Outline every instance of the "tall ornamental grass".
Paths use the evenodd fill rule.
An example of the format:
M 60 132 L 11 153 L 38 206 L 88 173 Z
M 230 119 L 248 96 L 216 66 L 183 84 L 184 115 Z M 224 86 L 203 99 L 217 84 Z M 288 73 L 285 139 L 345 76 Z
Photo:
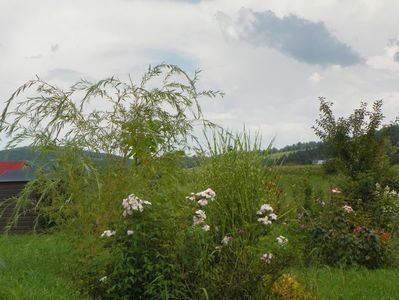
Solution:
M 176 172 L 171 171 L 170 165 L 175 163 L 183 151 L 189 148 L 189 141 L 194 140 L 193 127 L 213 125 L 203 118 L 199 102 L 202 98 L 219 96 L 221 92 L 209 91 L 201 91 L 197 89 L 198 71 L 192 77 L 176 66 L 163 64 L 148 69 L 138 84 L 131 81 L 125 82 L 114 77 L 92 83 L 83 79 L 67 89 L 62 89 L 37 78 L 26 83 L 16 90 L 7 101 L 0 120 L 0 131 L 6 134 L 10 148 L 23 144 L 29 144 L 42 155 L 40 162 L 35 164 L 37 168 L 35 179 L 28 183 L 23 193 L 16 199 L 12 199 L 16 204 L 14 223 L 28 207 L 33 205 L 37 213 L 43 216 L 39 220 L 50 225 L 74 223 L 73 228 L 89 225 L 85 230 L 97 230 L 96 225 L 114 214 L 112 202 L 128 192 L 133 184 L 137 192 L 158 190 L 160 183 L 169 180 L 173 182 Z M 37 194 L 36 201 L 32 204 L 31 197 L 32 193 Z

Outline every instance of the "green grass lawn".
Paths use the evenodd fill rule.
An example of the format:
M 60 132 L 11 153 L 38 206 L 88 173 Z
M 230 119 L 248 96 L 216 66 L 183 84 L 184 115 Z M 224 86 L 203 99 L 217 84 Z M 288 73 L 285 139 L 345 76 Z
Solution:
M 25 235 L 13 236 L 0 236 L 0 299 L 84 299 L 84 297 L 78 294 L 77 289 L 73 287 L 71 280 L 66 276 L 64 260 L 69 253 L 71 246 L 66 239 L 59 235 Z
M 0 272 L 0 299 L 88 299 L 79 294 L 64 269 L 65 258 L 68 254 L 71 246 L 66 238 L 60 235 L 25 235 L 21 236 L 0 236 L 0 255 L 1 259 Z M 361 270 L 350 269 L 346 270 L 326 267 L 322 268 L 305 268 L 293 271 L 297 277 L 308 286 L 311 291 L 320 299 L 332 300 L 337 299 L 399 299 L 399 269 Z
M 330 300 L 346 299 L 366 300 L 399 299 L 399 285 L 397 284 L 399 279 L 399 269 L 389 269 L 369 270 L 363 269 L 359 270 L 351 269 L 345 270 L 325 267 L 323 268 L 312 268 L 302 269 L 294 272 L 310 289 L 317 297 L 317 299 Z

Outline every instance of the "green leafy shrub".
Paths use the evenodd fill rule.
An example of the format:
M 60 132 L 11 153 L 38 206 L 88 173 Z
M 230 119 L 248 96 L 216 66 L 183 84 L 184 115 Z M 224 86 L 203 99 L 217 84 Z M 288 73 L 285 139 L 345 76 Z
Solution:
M 337 186 L 331 188 L 329 201 L 323 201 L 324 205 L 317 209 L 308 209 L 302 212 L 304 217 L 303 224 L 308 235 L 306 251 L 323 262 L 329 264 L 355 264 L 373 268 L 381 267 L 391 262 L 392 256 L 392 250 L 389 236 L 397 230 L 397 218 L 398 210 L 395 192 L 382 193 L 381 186 L 398 181 L 393 175 L 388 156 L 392 148 L 382 134 L 377 134 L 384 116 L 381 111 L 382 101 L 375 101 L 372 111 L 368 111 L 365 102 L 346 119 L 342 118 L 335 119 L 331 109 L 332 104 L 320 98 L 320 117 L 316 122 L 315 132 L 329 147 L 330 153 L 338 171 Z
M 358 265 L 365 266 L 369 268 L 377 268 L 391 263 L 391 259 L 392 251 L 389 239 L 382 240 L 382 231 L 375 226 L 368 215 L 355 210 L 344 202 L 340 195 L 333 195 L 323 208 L 320 207 L 318 212 L 314 211 L 313 215 L 304 217 L 303 223 L 308 234 L 305 252 L 309 254 L 308 259 L 318 259 L 323 263 L 331 265 Z

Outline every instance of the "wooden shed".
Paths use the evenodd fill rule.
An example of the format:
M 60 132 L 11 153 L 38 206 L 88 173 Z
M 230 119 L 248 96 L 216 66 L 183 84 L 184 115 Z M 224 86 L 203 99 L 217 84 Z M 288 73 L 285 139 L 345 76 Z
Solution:
M 26 161 L 10 161 L 6 162 L 0 162 L 0 202 L 4 203 L 5 200 L 17 195 L 32 178 L 32 170 L 27 165 Z M 20 217 L 17 224 L 10 229 L 9 233 L 26 233 L 32 231 L 33 227 L 34 216 L 33 211 Z M 5 228 L 9 221 L 15 206 L 11 205 L 5 208 L 1 207 L 0 211 L 1 215 L 0 220 L 0 232 L 4 232 Z

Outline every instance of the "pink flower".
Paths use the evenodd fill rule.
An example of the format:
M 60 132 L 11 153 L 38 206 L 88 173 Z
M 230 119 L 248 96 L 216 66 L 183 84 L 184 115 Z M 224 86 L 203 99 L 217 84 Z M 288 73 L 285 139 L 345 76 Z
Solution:
M 333 187 L 332 189 L 331 187 L 331 191 L 330 189 L 331 193 L 336 194 L 341 193 L 341 189 L 340 191 L 337 187 Z
M 380 238 L 385 241 L 390 239 L 391 237 L 391 233 L 382 231 L 380 234 Z

